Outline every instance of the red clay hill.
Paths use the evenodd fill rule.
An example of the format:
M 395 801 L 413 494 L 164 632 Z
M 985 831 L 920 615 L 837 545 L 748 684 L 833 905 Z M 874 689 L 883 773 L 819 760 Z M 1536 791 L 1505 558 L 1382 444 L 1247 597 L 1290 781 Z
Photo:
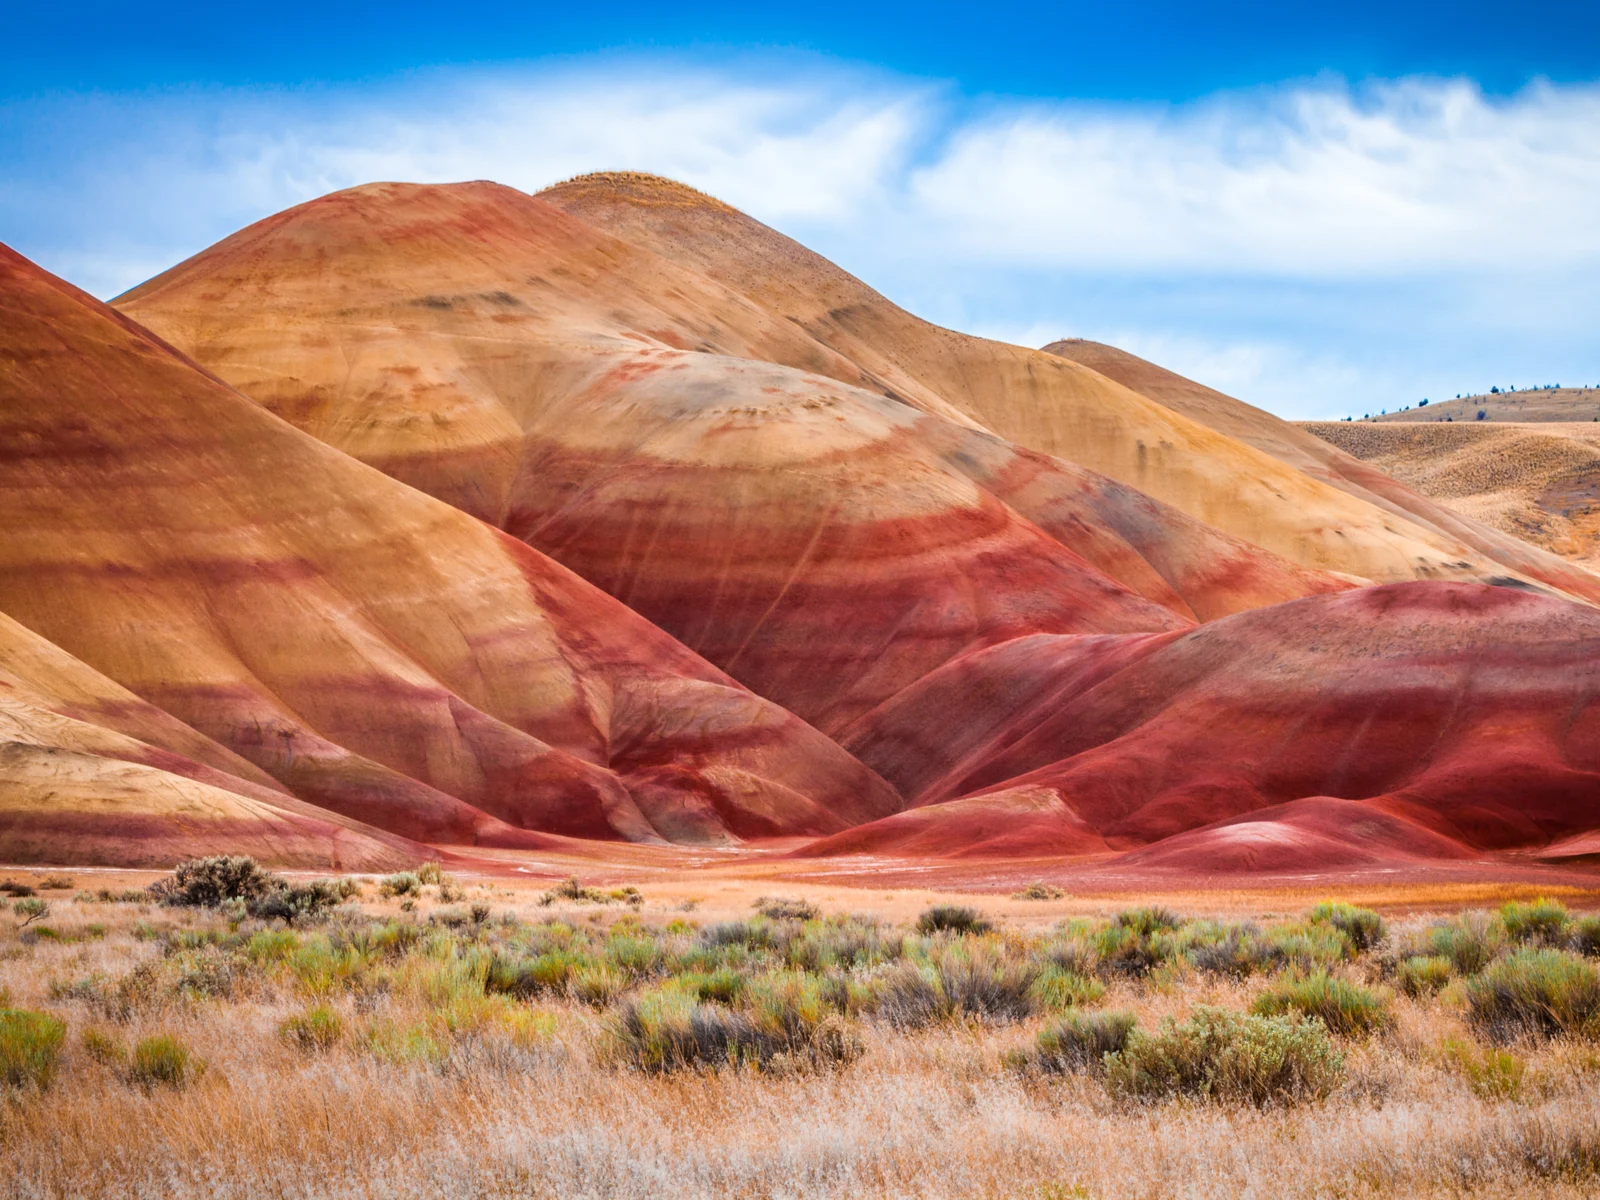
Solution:
M 64 695 L 24 661 L 18 700 L 164 748 L 188 761 L 152 765 L 270 804 L 286 797 L 408 840 L 459 845 L 541 846 L 543 833 L 642 840 L 816 833 L 841 829 L 900 807 L 894 790 L 811 727 L 738 685 L 643 619 L 535 550 L 316 441 L 256 406 L 137 325 L 6 250 L 0 257 L 0 611 L 57 649 L 58 675 L 77 659 L 80 698 Z M 1 857 L 36 857 L 69 806 L 39 806 L 10 786 L 0 790 Z M 106 829 L 150 830 L 144 799 L 103 812 Z M 39 718 L 37 741 L 82 755 L 94 752 Z
M 429 844 L 540 848 L 559 838 L 701 841 L 811 835 L 806 855 L 1083 856 L 1179 870 L 1289 870 L 1541 853 L 1600 833 L 1600 611 L 1600 579 L 1430 506 L 1378 473 L 1314 454 L 1238 401 L 1156 387 L 1148 374 L 970 338 L 920 322 L 815 255 L 710 198 L 653 177 L 601 175 L 530 196 L 492 184 L 357 187 L 267 218 L 118 299 L 115 313 L 11 255 L 0 272 L 0 521 L 0 606 L 32 656 L 0 647 L 0 708 L 40 755 L 71 756 L 85 795 L 120 771 L 116 806 L 0 786 L 0 838 L 5 858 L 110 854 L 87 829 L 135 830 L 152 859 L 246 821 L 279 859 L 390 862 Z

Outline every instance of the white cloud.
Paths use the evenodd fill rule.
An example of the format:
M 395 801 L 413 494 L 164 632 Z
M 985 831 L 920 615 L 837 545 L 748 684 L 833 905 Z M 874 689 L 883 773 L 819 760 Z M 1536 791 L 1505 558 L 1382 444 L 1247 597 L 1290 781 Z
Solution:
M 1600 260 L 1600 223 L 1592 219 L 1600 184 L 1600 88 L 1531 87 L 1509 100 L 1491 101 L 1467 82 L 1411 80 L 1354 91 L 1338 83 L 1223 96 L 1175 109 L 1115 109 L 1074 105 L 996 111 L 956 129 L 938 159 L 914 173 L 912 206 L 939 244 L 982 260 L 1110 271 L 1270 274 L 1320 278 L 1561 266 Z
M 661 61 L 609 60 L 517 71 L 437 74 L 303 92 L 209 91 L 41 100 L 0 114 L 0 237 L 98 295 L 112 295 L 256 218 L 331 190 L 379 178 L 430 181 L 488 178 L 530 190 L 587 170 L 630 167 L 678 177 L 777 225 L 929 314 L 1038 343 L 1063 334 L 1099 336 L 1288 414 L 1344 413 L 1353 393 L 1375 408 L 1464 389 L 1491 378 L 1600 374 L 1600 347 L 1591 323 L 1600 253 L 1600 87 L 1538 85 L 1492 100 L 1467 81 L 1407 80 L 1353 89 L 1337 79 L 1271 87 L 1174 106 L 967 101 L 936 85 L 815 62 L 774 61 L 717 69 Z

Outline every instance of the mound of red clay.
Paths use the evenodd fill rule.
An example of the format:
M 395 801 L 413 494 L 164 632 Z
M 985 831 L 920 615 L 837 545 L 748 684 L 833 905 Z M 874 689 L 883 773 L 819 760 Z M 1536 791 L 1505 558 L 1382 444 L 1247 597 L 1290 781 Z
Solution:
M 1089 830 L 1115 849 L 1132 849 L 1308 797 L 1366 800 L 1472 852 L 1536 849 L 1594 827 L 1600 786 L 1600 612 L 1568 602 L 1482 585 L 1406 584 L 1317 597 L 1230 617 L 1186 632 L 1137 638 L 1032 639 L 960 659 L 851 727 L 845 742 L 919 804 L 969 796 L 885 819 L 816 846 L 886 853 L 940 839 L 953 848 L 980 839 L 994 853 L 1026 854 L 1053 817 L 1071 839 Z M 942 737 L 941 715 L 955 693 L 984 696 L 984 720 Z M 989 832 L 1020 805 L 1037 814 L 1025 836 L 1002 842 Z M 1209 835 L 1173 852 L 1203 856 L 1220 843 Z M 1284 836 L 1312 846 L 1338 822 Z M 1026 686 L 1017 686 L 1019 661 L 1030 664 Z M 1414 852 L 1436 855 L 1440 845 L 1429 839 Z M 945 809 L 951 830 L 933 835 Z
M 758 692 L 832 733 L 961 652 L 1028 633 L 1156 631 L 1348 584 L 1286 562 L 1103 477 L 856 385 L 872 381 L 792 326 L 702 275 L 592 228 L 547 202 L 490 183 L 445 187 L 371 186 L 322 198 L 245 230 L 120 299 L 117 303 L 267 407 L 341 449 L 491 521 L 569 566 Z
M 1275 806 L 1174 836 L 1123 856 L 1118 865 L 1129 869 L 1158 868 L 1189 875 L 1310 872 L 1470 858 L 1477 856 L 1460 842 L 1369 803 L 1320 797 Z
M 206 374 L 155 337 L 6 249 L 0 256 L 0 526 L 0 609 L 61 650 L 211 740 L 174 751 L 261 788 L 264 773 L 303 802 L 404 837 L 433 843 L 542 846 L 536 830 L 598 838 L 693 839 L 831 832 L 895 810 L 900 800 L 882 781 L 798 718 L 748 692 L 625 607 L 530 548 L 303 435 Z

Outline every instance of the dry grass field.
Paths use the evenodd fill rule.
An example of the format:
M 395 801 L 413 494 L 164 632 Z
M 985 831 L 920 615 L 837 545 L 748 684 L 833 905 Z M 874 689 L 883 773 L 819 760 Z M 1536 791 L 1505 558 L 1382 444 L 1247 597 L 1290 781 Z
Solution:
M 0 1195 L 20 1197 L 980 1196 L 984 1197 L 1592 1196 L 1600 1182 L 1600 920 L 1583 915 L 1597 895 L 1568 888 L 1565 904 L 1528 901 L 1528 887 L 1366 888 L 1385 911 L 1316 907 L 1296 893 L 1185 894 L 1181 920 L 1161 904 L 1058 894 L 1056 889 L 974 898 L 800 885 L 780 899 L 750 883 L 568 885 L 440 875 L 353 880 L 338 892 L 275 884 L 214 906 L 163 903 L 140 888 L 150 876 L 76 871 L 70 880 L 13 871 L 0 940 Z
M 1305 422 L 1302 427 L 1468 517 L 1572 559 L 1591 569 L 1600 568 L 1600 424 L 1588 422 L 1501 423 L 1497 421 L 1462 423 L 1459 418 L 1453 423 Z

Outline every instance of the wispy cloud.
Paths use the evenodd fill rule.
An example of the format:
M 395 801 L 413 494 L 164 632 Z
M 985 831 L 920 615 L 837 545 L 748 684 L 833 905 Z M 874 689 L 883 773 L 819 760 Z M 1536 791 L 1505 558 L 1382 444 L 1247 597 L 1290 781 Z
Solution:
M 1338 80 L 1311 81 L 1163 107 L 969 101 L 937 85 L 816 62 L 751 62 L 721 70 L 650 60 L 610 60 L 535 70 L 428 75 L 337 89 L 290 92 L 214 91 L 44 99 L 0 113 L 0 236 L 92 291 L 109 296 L 252 220 L 327 191 L 378 178 L 429 181 L 487 177 L 530 190 L 587 170 L 631 167 L 680 177 L 812 243 L 929 314 L 1040 341 L 1067 332 L 1110 337 L 1287 412 L 1348 411 L 1350 392 L 1411 400 L 1450 364 L 1465 372 L 1585 369 L 1600 375 L 1600 347 L 1589 320 L 1600 258 L 1600 88 L 1537 85 L 1498 101 L 1461 80 L 1405 80 L 1353 88 Z M 1485 358 L 1484 333 L 1500 330 L 1500 358 Z

